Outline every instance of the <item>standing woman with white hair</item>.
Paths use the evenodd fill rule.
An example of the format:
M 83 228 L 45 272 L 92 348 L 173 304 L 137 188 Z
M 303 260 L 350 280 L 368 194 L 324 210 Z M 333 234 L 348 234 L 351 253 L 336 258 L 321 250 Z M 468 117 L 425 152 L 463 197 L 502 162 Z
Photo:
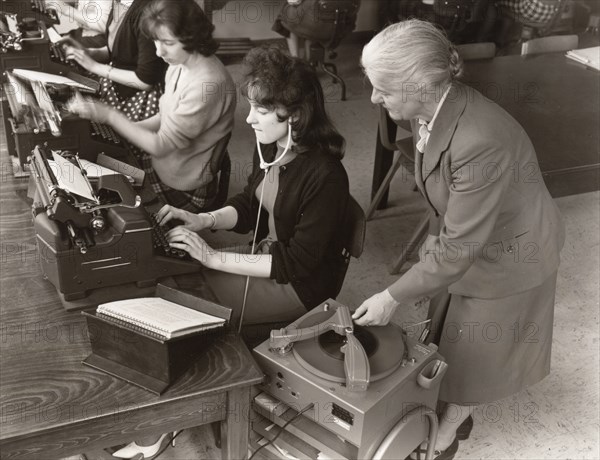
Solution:
M 452 459 L 458 448 L 457 428 L 469 418 L 475 406 L 508 397 L 541 380 L 549 373 L 556 283 L 559 254 L 564 242 L 564 227 L 558 210 L 543 181 L 533 145 L 521 126 L 503 109 L 474 90 L 457 81 L 462 71 L 462 63 L 456 50 L 443 33 L 430 23 L 418 20 L 409 20 L 389 26 L 364 47 L 361 63 L 373 87 L 372 102 L 385 108 L 393 120 L 414 120 L 416 126 L 415 180 L 432 213 L 430 232 L 421 252 L 421 260 L 385 290 L 366 300 L 352 315 L 358 325 L 383 325 L 388 323 L 399 305 L 430 297 L 431 339 L 439 345 L 439 351 L 450 366 L 440 388 L 440 400 L 447 403 L 441 418 L 436 450 L 439 459 Z

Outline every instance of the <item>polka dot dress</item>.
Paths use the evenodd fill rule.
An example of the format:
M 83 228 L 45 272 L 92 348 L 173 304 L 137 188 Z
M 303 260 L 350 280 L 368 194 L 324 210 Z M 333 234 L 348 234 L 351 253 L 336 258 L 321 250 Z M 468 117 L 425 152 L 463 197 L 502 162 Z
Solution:
M 100 78 L 100 84 L 99 95 L 101 100 L 116 108 L 126 115 L 132 121 L 140 121 L 150 117 L 158 113 L 159 109 L 159 100 L 164 90 L 163 84 L 154 86 L 151 90 L 145 91 L 139 91 L 129 98 L 125 99 L 119 97 L 112 81 L 105 78 Z M 129 148 L 136 157 L 141 158 L 148 155 L 133 144 L 128 143 Z
M 158 113 L 159 107 L 159 99 L 164 90 L 162 85 L 156 86 L 148 91 L 138 91 L 132 97 L 125 99 L 119 97 L 112 81 L 101 77 L 99 95 L 101 100 L 118 109 L 126 115 L 131 121 L 140 121 L 150 117 Z

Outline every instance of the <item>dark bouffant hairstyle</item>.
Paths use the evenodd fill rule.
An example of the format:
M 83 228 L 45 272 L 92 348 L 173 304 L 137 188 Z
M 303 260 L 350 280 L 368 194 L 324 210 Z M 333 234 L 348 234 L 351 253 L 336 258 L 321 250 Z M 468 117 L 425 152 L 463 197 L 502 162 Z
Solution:
M 211 56 L 218 49 L 219 45 L 212 35 L 215 27 L 208 19 L 199 5 L 193 0 L 153 0 L 145 9 L 142 20 L 143 29 L 146 35 L 152 38 L 156 38 L 156 34 L 160 26 L 166 26 L 176 38 L 182 43 L 185 50 L 189 52 L 197 52 L 205 56 Z
M 323 151 L 341 159 L 344 154 L 345 141 L 333 125 L 325 110 L 323 90 L 314 69 L 305 61 L 292 57 L 276 46 L 272 45 L 253 49 L 246 56 L 244 62 L 247 69 L 241 90 L 243 95 L 252 101 L 270 110 L 276 110 L 280 122 L 291 116 L 295 142 L 302 146 Z

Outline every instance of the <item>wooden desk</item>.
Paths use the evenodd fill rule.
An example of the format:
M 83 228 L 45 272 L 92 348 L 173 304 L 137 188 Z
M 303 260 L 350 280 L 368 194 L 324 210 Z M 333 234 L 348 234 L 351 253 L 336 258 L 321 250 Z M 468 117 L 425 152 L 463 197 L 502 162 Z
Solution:
M 223 420 L 222 458 L 242 459 L 246 457 L 248 445 L 248 416 L 251 386 L 263 379 L 242 339 L 233 335 L 222 336 L 209 346 L 203 356 L 169 389 L 159 397 L 80 363 L 91 351 L 84 319 L 81 314 L 64 310 L 51 283 L 43 279 L 38 264 L 30 207 L 24 200 L 26 181 L 18 181 L 11 176 L 5 144 L 1 148 L 2 167 L 0 222 L 1 268 L 0 283 L 0 455 L 2 459 L 52 459 L 131 441 L 144 435 L 151 435 Z
M 600 74 L 566 58 L 562 52 L 527 56 L 514 55 L 485 60 L 466 62 L 463 81 L 503 107 L 521 124 L 532 140 L 546 184 L 554 197 L 583 193 L 600 189 L 600 162 L 599 141 L 600 112 L 597 104 L 600 99 Z M 376 143 L 372 189 L 373 198 L 391 164 L 392 154 L 380 144 L 378 135 Z M 394 137 L 396 130 L 394 123 L 389 121 L 390 135 Z M 386 208 L 387 194 L 381 201 L 379 208 Z

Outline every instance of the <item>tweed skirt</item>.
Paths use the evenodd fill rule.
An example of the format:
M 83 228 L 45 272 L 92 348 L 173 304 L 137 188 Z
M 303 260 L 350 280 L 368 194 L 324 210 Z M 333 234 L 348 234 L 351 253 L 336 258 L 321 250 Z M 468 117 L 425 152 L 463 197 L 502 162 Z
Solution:
M 442 382 L 439 397 L 441 401 L 463 405 L 477 405 L 498 400 L 516 393 L 542 380 L 550 371 L 555 296 L 557 273 L 555 272 L 542 285 L 521 293 L 497 299 L 481 299 L 446 293 L 435 296 L 430 303 L 429 316 L 432 320 L 432 341 L 439 345 L 439 352 L 448 362 L 448 370 Z

